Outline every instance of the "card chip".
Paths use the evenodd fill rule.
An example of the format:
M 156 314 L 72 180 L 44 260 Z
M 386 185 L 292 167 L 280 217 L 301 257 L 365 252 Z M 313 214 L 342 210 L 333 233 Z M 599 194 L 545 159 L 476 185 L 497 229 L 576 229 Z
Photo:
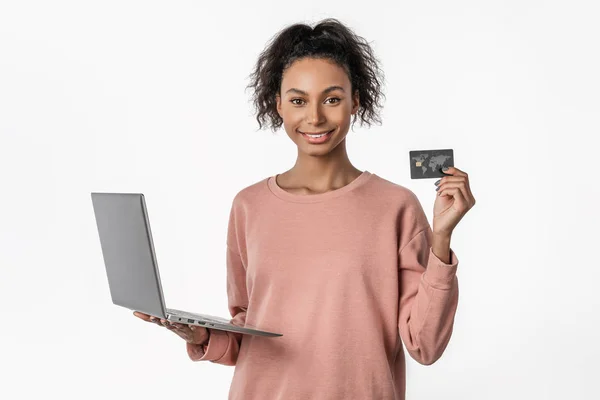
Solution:
M 416 164 L 417 167 L 421 167 L 422 163 L 421 161 L 417 161 Z

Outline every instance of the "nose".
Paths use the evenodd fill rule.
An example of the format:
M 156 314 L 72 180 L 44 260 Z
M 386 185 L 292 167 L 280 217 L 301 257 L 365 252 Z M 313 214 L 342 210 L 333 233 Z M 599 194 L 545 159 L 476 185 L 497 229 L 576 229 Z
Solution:
M 308 124 L 317 125 L 322 122 L 323 117 L 324 115 L 321 109 L 320 110 L 320 105 L 319 103 L 315 103 L 310 107 L 308 109 L 307 114 L 307 122 Z

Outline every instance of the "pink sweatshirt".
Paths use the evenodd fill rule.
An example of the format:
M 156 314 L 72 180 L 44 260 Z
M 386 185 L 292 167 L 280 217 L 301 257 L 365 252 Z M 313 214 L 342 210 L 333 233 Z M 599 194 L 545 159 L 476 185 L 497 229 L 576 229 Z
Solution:
M 457 256 L 450 249 L 450 264 L 443 263 L 431 250 L 432 230 L 418 199 L 412 191 L 365 170 L 358 178 L 342 188 L 320 194 L 304 195 L 290 193 L 277 186 L 274 175 L 243 189 L 233 198 L 228 228 L 226 261 L 228 306 L 234 324 L 256 327 L 284 335 L 280 337 L 263 337 L 212 330 L 208 346 L 186 344 L 189 357 L 195 361 L 205 360 L 224 365 L 235 365 L 229 396 L 229 400 L 350 400 L 405 400 L 405 357 L 402 342 L 412 359 L 427 366 L 439 359 L 450 340 L 458 301 Z

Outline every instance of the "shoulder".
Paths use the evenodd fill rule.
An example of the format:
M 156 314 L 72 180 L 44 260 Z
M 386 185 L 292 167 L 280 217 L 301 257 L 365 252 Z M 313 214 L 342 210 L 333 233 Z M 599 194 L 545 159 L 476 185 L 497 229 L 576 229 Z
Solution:
M 252 183 L 246 186 L 239 190 L 234 196 L 232 202 L 232 208 L 246 208 L 254 202 L 259 201 L 265 196 L 267 187 L 267 182 L 269 177 L 260 180 Z
M 386 203 L 379 205 L 393 210 L 400 226 L 403 231 L 417 231 L 426 228 L 429 224 L 421 203 L 415 192 L 407 187 L 374 174 L 372 181 L 372 189 L 378 199 Z
M 376 174 L 373 174 L 371 182 L 373 192 L 376 193 L 383 198 L 390 199 L 399 205 L 406 207 L 411 207 L 420 206 L 419 200 L 415 193 L 409 188 L 397 183 L 384 178 Z

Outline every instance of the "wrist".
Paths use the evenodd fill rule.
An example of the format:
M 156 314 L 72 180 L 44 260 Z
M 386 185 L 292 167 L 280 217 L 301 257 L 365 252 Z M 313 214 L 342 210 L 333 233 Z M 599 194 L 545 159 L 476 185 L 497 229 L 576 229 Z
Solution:
M 433 235 L 432 251 L 442 262 L 446 263 L 450 263 L 450 244 L 451 238 L 449 234 L 441 234 L 437 233 Z
M 433 230 L 432 232 L 433 236 L 439 239 L 443 239 L 450 240 L 452 233 L 452 231 L 437 231 Z

